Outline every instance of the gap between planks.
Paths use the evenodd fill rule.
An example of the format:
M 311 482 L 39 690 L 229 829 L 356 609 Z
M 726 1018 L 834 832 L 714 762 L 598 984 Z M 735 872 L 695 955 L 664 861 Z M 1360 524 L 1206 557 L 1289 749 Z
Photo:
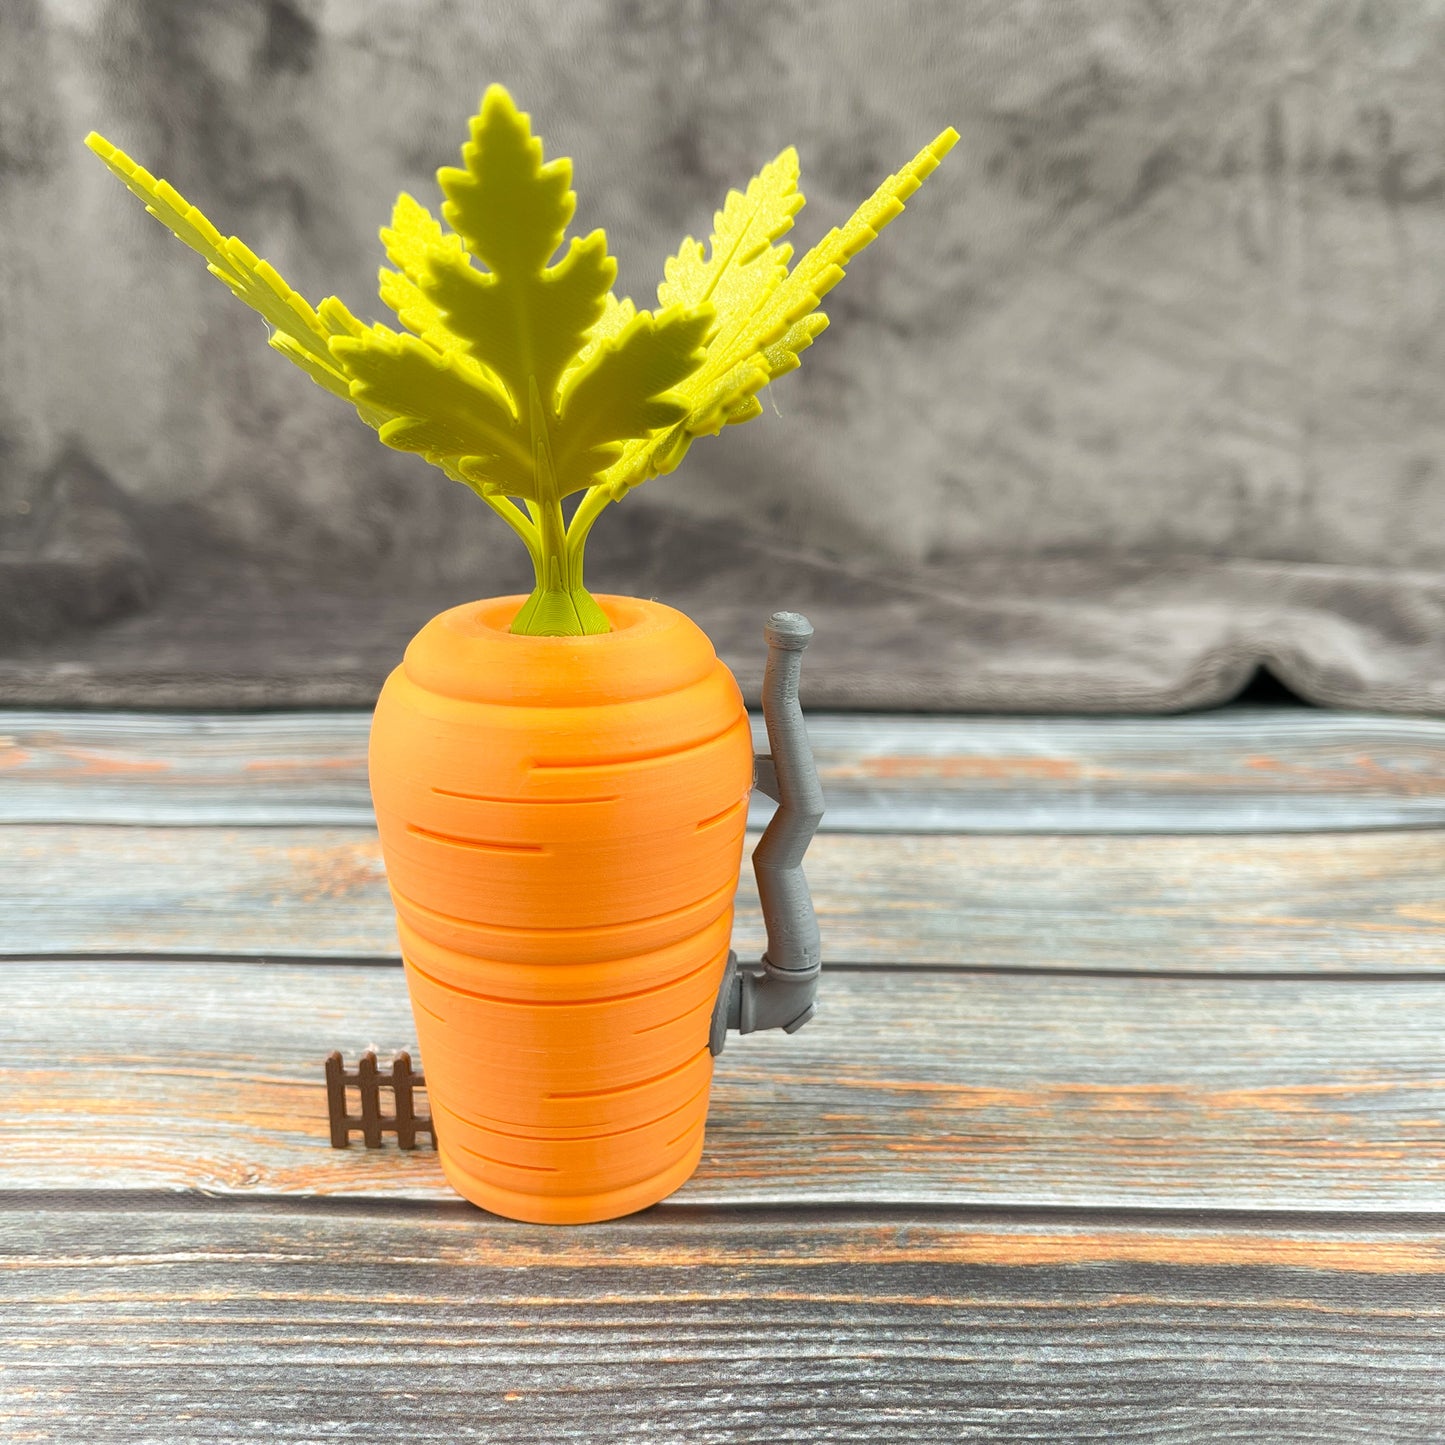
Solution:
M 916 1222 L 949 1229 L 1069 1231 L 1194 1234 L 1257 1230 L 1286 1238 L 1339 1235 L 1363 1241 L 1376 1236 L 1401 1239 L 1445 1237 L 1445 1205 L 1403 1211 L 1273 1207 L 1048 1204 L 1008 1205 L 925 1200 L 863 1203 L 846 1201 L 788 1202 L 745 1200 L 706 1203 L 675 1194 L 637 1214 L 602 1223 L 603 1228 L 683 1227 L 700 1229 L 721 1221 L 732 1227 L 846 1227 Z M 204 1214 L 362 1219 L 374 1216 L 403 1220 L 450 1220 L 498 1229 L 531 1228 L 478 1208 L 461 1197 L 383 1196 L 143 1189 L 41 1189 L 0 1187 L 0 1213 L 35 1215 L 107 1213 Z M 553 1226 L 535 1226 L 549 1234 Z
M 143 1233 L 173 1229 L 176 1235 L 228 1236 L 238 1258 L 256 1256 L 223 1221 L 255 1220 L 248 1237 L 264 1236 L 268 1227 L 361 1236 L 368 1227 L 438 1237 L 429 1252 L 443 1260 L 463 1249 L 473 1263 L 513 1269 L 551 1265 L 586 1270 L 639 1267 L 739 1269 L 752 1265 L 816 1267 L 832 1263 L 887 1265 L 962 1264 L 1010 1268 L 1122 1263 L 1191 1268 L 1292 1268 L 1334 1273 L 1445 1276 L 1445 1214 L 1401 1216 L 1309 1212 L 1202 1210 L 973 1209 L 955 1206 L 751 1208 L 744 1204 L 697 1206 L 670 1199 L 634 1215 L 570 1230 L 523 1224 L 490 1214 L 464 1201 L 359 1200 L 255 1196 L 236 1198 L 133 1193 L 37 1195 L 0 1191 L 0 1278 L 16 1270 L 15 1228 L 21 1221 L 34 1240 L 72 1234 L 76 1218 L 111 1221 L 117 1216 L 144 1219 Z M 94 1249 L 96 1261 L 120 1262 L 111 1250 Z
M 808 724 L 828 804 L 824 832 L 1221 833 L 1445 826 L 1445 720 L 1238 707 L 1211 713 L 1159 718 L 1047 718 L 812 715 Z M 367 713 L 173 714 L 0 712 L 0 823 L 50 823 L 369 827 L 373 819 L 366 779 Z M 754 796 L 753 825 L 765 823 L 772 803 Z M 755 747 L 767 751 L 762 720 L 753 715 Z
M 227 965 L 240 963 L 259 966 L 326 968 L 370 968 L 400 970 L 404 964 L 400 954 L 371 956 L 283 954 L 274 952 L 254 955 L 214 951 L 133 952 L 99 949 L 95 951 L 0 955 L 0 965 L 137 964 Z M 1196 969 L 1154 966 L 1147 971 L 1150 977 L 1186 981 L 1218 981 L 1338 982 L 1383 985 L 1399 983 L 1445 983 L 1445 967 L 1440 972 L 1367 970 L 1357 971 L 1306 969 L 1296 970 Z M 826 973 L 873 973 L 885 968 L 888 974 L 940 974 L 952 976 L 1055 977 L 1062 971 L 1058 967 L 914 961 L 881 963 L 852 959 L 827 959 Z M 1143 970 L 1135 968 L 1082 967 L 1067 970 L 1071 976 L 1106 980 L 1137 978 Z

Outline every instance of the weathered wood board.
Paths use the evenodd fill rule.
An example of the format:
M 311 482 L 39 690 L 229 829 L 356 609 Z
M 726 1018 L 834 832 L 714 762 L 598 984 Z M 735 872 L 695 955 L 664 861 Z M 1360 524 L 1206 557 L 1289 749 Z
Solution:
M 808 727 L 828 802 L 825 831 L 1061 833 L 1299 831 L 1445 824 L 1445 721 L 1273 708 L 1151 719 L 992 718 L 812 715 Z M 0 823 L 58 822 L 156 825 L 371 826 L 373 818 L 366 779 L 367 713 L 343 711 L 260 715 L 0 712 Z M 759 795 L 753 821 L 764 822 L 773 805 Z M 761 718 L 754 717 L 755 745 L 767 751 Z
M 243 1440 L 486 1441 L 890 1442 L 1043 1441 L 1437 1442 L 1445 1403 L 1445 1228 L 1346 1222 L 1039 1219 L 898 1212 L 797 1217 L 664 1206 L 632 1219 L 576 1232 L 507 1225 L 460 1206 L 401 1211 L 124 1207 L 100 1211 L 82 1206 L 1 1213 L 0 1415 L 14 1440 L 224 1442 Z
M 372 1441 L 960 1441 L 1438 1441 L 1445 1395 L 1445 723 L 1244 712 L 1163 721 L 815 718 L 812 731 L 834 812 L 808 857 L 828 958 L 819 1017 L 797 1036 L 733 1038 L 718 1063 L 703 1165 L 673 1200 L 636 1218 L 578 1231 L 512 1226 L 458 1201 L 432 1152 L 329 1148 L 321 1068 L 327 1051 L 409 1047 L 414 1038 L 365 783 L 363 714 L 221 717 L 0 717 L 0 1071 L 8 1118 L 0 1170 L 0 1439 L 91 1442 Z M 744 866 L 735 944 L 746 957 L 763 946 L 751 871 Z
M 835 963 L 928 965 L 1053 971 L 1088 970 L 1298 973 L 1437 973 L 1445 969 L 1445 829 L 1236 836 L 821 835 L 806 859 L 828 960 Z M 178 828 L 15 825 L 0 829 L 0 956 L 127 954 L 396 958 L 398 947 L 377 836 L 359 828 Z M 743 863 L 735 944 L 741 957 L 760 957 L 764 939 L 751 868 Z
M 1062 977 L 1044 982 L 942 971 L 842 971 L 826 979 L 820 1016 L 799 1034 L 733 1038 L 718 1061 L 704 1162 L 679 1199 L 717 1205 L 962 1204 L 1413 1211 L 1445 1203 L 1445 982 Z M 0 971 L 0 1048 L 12 1121 L 0 1160 L 0 1190 L 135 1189 L 451 1198 L 432 1152 L 329 1148 L 321 1071 L 326 1052 L 411 1047 L 414 1037 L 401 972 L 384 967 L 221 963 L 15 963 Z

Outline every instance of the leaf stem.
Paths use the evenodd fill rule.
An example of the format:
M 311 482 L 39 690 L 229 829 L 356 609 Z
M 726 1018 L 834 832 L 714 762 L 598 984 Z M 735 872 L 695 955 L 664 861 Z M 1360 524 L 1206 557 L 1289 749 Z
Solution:
M 575 591 L 583 587 L 583 556 L 585 544 L 592 525 L 612 499 L 608 488 L 595 484 L 588 488 L 566 529 L 566 547 L 567 581 L 569 590 Z
M 536 573 L 540 576 L 543 566 L 540 536 L 537 526 L 509 498 L 485 493 L 481 487 L 468 483 L 482 500 L 497 513 L 520 538 L 526 547 Z
M 551 450 L 547 419 L 535 377 L 530 379 L 528 411 L 534 458 L 535 498 L 524 498 L 537 544 L 532 556 L 537 585 L 511 625 L 512 633 L 540 636 L 578 636 L 610 632 L 609 620 L 582 584 L 581 541 L 591 520 L 587 519 L 574 548 L 562 506 L 563 498 Z

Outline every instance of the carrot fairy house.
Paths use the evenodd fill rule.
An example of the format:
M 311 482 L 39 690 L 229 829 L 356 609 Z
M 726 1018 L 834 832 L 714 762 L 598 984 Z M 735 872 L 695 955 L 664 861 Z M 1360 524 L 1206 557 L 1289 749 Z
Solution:
M 688 238 L 666 264 L 654 311 L 612 293 L 616 269 L 601 230 L 563 244 L 575 204 L 568 160 L 550 160 L 503 87 L 488 89 L 457 167 L 440 170 L 441 220 L 403 193 L 382 236 L 381 298 L 402 329 L 362 321 L 336 296 L 312 306 L 238 239 L 225 237 L 176 191 L 96 134 L 87 143 L 163 223 L 271 327 L 271 345 L 351 406 L 388 447 L 418 453 L 487 504 L 526 546 L 536 576 L 532 594 L 464 603 L 423 627 L 382 689 L 373 721 L 369 772 L 442 1164 L 460 1193 L 499 1214 L 545 1222 L 584 1222 L 639 1210 L 680 1186 L 700 1160 L 712 1067 L 727 1028 L 799 1027 L 811 1017 L 819 965 L 818 934 L 800 863 L 823 806 L 797 700 L 798 666 L 812 628 L 794 613 L 772 616 L 764 704 L 772 752 L 756 759 L 738 684 L 697 625 L 662 602 L 587 592 L 583 564 L 587 536 L 609 505 L 681 462 L 693 441 L 760 414 L 759 391 L 792 368 L 828 323 L 818 304 L 958 139 L 946 130 L 797 262 L 783 238 L 802 204 L 796 153 L 786 149 L 717 212 L 709 245 Z M 750 792 L 755 784 L 781 804 L 754 856 L 770 942 L 762 963 L 740 969 L 728 944 Z

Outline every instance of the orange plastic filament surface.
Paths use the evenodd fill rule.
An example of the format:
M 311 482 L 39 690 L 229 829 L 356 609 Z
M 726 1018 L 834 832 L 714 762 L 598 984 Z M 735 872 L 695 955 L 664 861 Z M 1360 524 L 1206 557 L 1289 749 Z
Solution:
M 450 609 L 422 628 L 382 690 L 370 735 L 371 784 L 443 1167 L 459 1193 L 493 1212 L 535 1222 L 575 1223 L 615 1217 L 653 1204 L 685 1182 L 700 1158 L 711 1076 L 708 1027 L 727 958 L 753 766 L 750 727 L 737 683 L 704 634 L 680 612 L 652 601 L 599 596 L 614 631 L 582 637 L 532 637 L 507 631 L 524 598 L 501 598 Z

